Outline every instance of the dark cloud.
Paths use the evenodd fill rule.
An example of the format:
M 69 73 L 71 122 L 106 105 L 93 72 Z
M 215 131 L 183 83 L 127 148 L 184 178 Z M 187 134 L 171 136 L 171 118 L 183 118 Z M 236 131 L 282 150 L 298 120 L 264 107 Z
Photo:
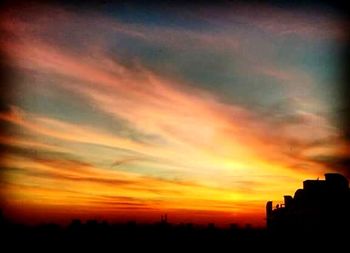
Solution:
M 50 151 L 44 149 L 36 150 L 29 148 L 12 146 L 4 144 L 0 144 L 0 148 L 2 148 L 6 154 L 14 154 L 21 157 L 27 158 L 37 163 L 49 166 L 52 170 L 41 170 L 34 168 L 14 168 L 6 167 L 1 171 L 1 175 L 5 176 L 6 172 L 10 172 L 20 173 L 40 178 L 56 179 L 71 182 L 87 182 L 108 185 L 115 187 L 126 187 L 131 190 L 149 192 L 160 195 L 165 194 L 181 194 L 180 191 L 173 189 L 159 189 L 155 186 L 159 183 L 172 184 L 175 186 L 199 186 L 192 182 L 188 182 L 177 180 L 170 180 L 159 178 L 144 176 L 134 179 L 121 179 L 108 177 L 104 177 L 99 174 L 95 173 L 96 169 L 92 164 L 79 160 L 79 158 L 71 154 L 58 152 Z M 6 178 L 1 178 L 4 180 L 0 180 L 6 182 Z
M 34 148 L 28 147 L 20 147 L 18 146 L 1 143 L 0 144 L 0 149 L 3 151 L 2 154 L 13 154 L 18 155 L 22 157 L 40 160 L 41 159 L 62 159 L 69 160 L 73 161 L 78 159 L 73 155 L 67 153 L 56 151 L 51 151 L 44 148 L 40 148 L 38 147 Z M 84 162 L 79 162 L 82 163 Z
M 312 160 L 323 165 L 328 168 L 332 170 L 335 170 L 344 175 L 348 178 L 350 179 L 350 157 L 348 156 L 329 156 L 324 155 L 320 156 L 317 156 L 312 158 Z
M 341 108 L 338 112 L 338 121 L 342 134 L 347 146 L 347 149 L 350 150 L 350 74 L 349 70 L 350 58 L 350 33 L 348 32 L 346 37 L 345 42 L 340 48 L 342 57 L 339 72 L 340 72 L 340 76 L 339 80 L 340 84 L 339 92 L 340 96 L 339 96 Z M 343 157 L 336 157 L 332 159 L 328 159 L 340 172 L 344 172 L 350 179 L 350 152 L 348 152 L 348 155 Z M 343 9 L 344 14 L 345 12 L 346 19 L 343 25 L 347 32 L 350 21 L 348 13 L 349 9 L 348 7 Z
M 107 178 L 103 178 L 87 176 L 79 175 L 70 175 L 65 173 L 61 173 L 52 171 L 47 171 L 35 170 L 35 168 L 6 168 L 6 166 L 3 170 L 3 173 L 6 173 L 6 171 L 9 171 L 28 175 L 41 178 L 45 178 L 63 180 L 75 182 L 88 182 L 104 184 L 109 184 L 117 187 L 120 186 L 124 185 L 135 184 L 135 181 L 130 180 L 126 180 Z
M 12 69 L 9 68 L 7 64 L 9 61 L 9 57 L 4 51 L 1 46 L 3 41 L 5 38 L 4 32 L 1 28 L 1 25 L 0 27 L 0 113 L 3 113 L 11 111 L 10 110 L 9 106 L 9 102 L 12 97 L 14 88 L 13 82 Z M 4 124 L 0 121 L 0 134 L 2 134 L 6 133 L 10 130 L 8 124 Z M 1 162 L 1 158 L 4 151 L 4 147 L 0 146 L 0 164 Z M 1 21 L 1 16 L 2 12 L 1 9 L 1 5 L 0 8 L 0 23 Z M 1 178 L 1 173 L 0 176 Z
M 111 166 L 112 167 L 120 166 L 121 165 L 132 162 L 136 161 L 143 160 L 142 158 L 138 157 L 129 157 L 127 158 L 119 159 L 114 162 L 113 163 Z

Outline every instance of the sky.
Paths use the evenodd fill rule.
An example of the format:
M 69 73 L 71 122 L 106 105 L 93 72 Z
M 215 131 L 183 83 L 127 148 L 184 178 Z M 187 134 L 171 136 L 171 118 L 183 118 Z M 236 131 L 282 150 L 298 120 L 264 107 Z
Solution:
M 0 27 L 1 73 L 4 84 L 1 89 L 0 115 L 1 177 L 1 207 L 5 215 L 22 222 L 66 222 L 74 218 L 148 222 L 159 220 L 160 215 L 167 213 L 170 222 L 179 222 L 265 225 L 265 201 L 282 202 L 283 195 L 293 195 L 305 179 L 322 179 L 326 172 L 341 172 L 349 178 L 350 172 L 344 165 L 350 156 L 349 142 L 344 133 L 342 118 L 344 112 L 341 85 L 343 49 L 347 43 L 344 18 L 333 9 L 321 5 L 301 6 L 284 6 L 268 4 L 172 5 L 145 5 L 126 3 L 112 4 L 107 2 L 90 6 L 58 4 L 32 4 L 8 5 L 1 9 Z

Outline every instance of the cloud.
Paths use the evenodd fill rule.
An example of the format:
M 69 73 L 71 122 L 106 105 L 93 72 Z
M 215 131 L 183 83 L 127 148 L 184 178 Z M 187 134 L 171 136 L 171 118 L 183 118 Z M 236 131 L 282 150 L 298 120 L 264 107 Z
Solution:
M 176 81 L 165 79 L 141 67 L 134 69 L 128 69 L 119 64 L 114 60 L 112 65 L 107 65 L 108 70 L 96 63 L 111 62 L 108 56 L 95 53 L 94 61 L 80 57 L 64 50 L 50 46 L 37 40 L 29 39 L 26 44 L 16 43 L 11 43 L 9 50 L 19 66 L 23 66 L 47 73 L 64 75 L 69 81 L 59 83 L 65 88 L 88 98 L 93 105 L 114 117 L 124 119 L 137 130 L 146 134 L 158 136 L 168 145 L 183 152 L 189 152 L 198 157 L 205 153 L 236 157 L 250 157 L 252 147 L 267 156 L 278 156 L 278 151 L 272 146 L 282 138 L 275 134 L 269 135 L 265 130 L 271 126 L 252 112 L 238 106 L 223 104 L 214 97 L 198 89 L 191 88 Z M 3 115 L 6 119 L 24 126 L 32 131 L 62 139 L 110 146 L 127 148 L 150 155 L 156 153 L 162 158 L 168 158 L 172 153 L 179 156 L 179 152 L 164 149 L 160 152 L 159 147 L 153 147 L 94 130 L 84 126 L 78 126 L 45 117 L 31 115 L 36 123 L 21 121 L 21 114 L 17 109 L 13 109 L 12 115 Z M 271 143 L 272 150 L 261 144 L 264 139 Z M 174 160 L 183 160 L 181 156 Z M 217 148 L 212 145 L 222 145 Z M 293 131 L 286 134 L 293 135 Z M 292 159 L 283 157 L 282 159 Z
M 84 100 L 77 101 L 94 109 L 92 113 L 106 115 L 118 122 L 126 122 L 117 128 L 99 128 L 97 124 L 91 125 L 87 122 L 79 123 L 79 113 L 72 115 L 75 121 L 55 117 L 43 108 L 41 113 L 32 111 L 30 102 L 24 106 L 18 96 L 12 99 L 13 103 L 0 112 L 0 120 L 13 126 L 14 136 L 1 135 L 0 142 L 7 147 L 1 162 L 6 166 L 4 179 L 9 186 L 3 190 L 5 196 L 10 196 L 9 201 L 40 205 L 84 206 L 94 209 L 101 206 L 115 211 L 141 209 L 172 210 L 201 210 L 242 213 L 264 212 L 263 201 L 295 190 L 302 179 L 319 176 L 326 171 L 315 155 L 339 155 L 340 134 L 325 115 L 309 109 L 310 96 L 298 97 L 291 102 L 269 108 L 263 113 L 255 108 L 244 107 L 235 101 L 223 102 L 222 97 L 211 93 L 180 78 L 174 78 L 146 67 L 141 61 L 133 59 L 127 63 L 111 50 L 110 40 L 123 41 L 123 36 L 135 38 L 143 43 L 162 44 L 177 50 L 188 50 L 192 48 L 181 42 L 182 37 L 204 47 L 220 47 L 227 46 L 228 50 L 236 50 L 241 44 L 237 37 L 217 32 L 201 32 L 185 29 L 122 23 L 94 15 L 80 15 L 61 10 L 33 8 L 23 17 L 18 16 L 23 12 L 14 10 L 1 18 L 1 27 L 8 32 L 5 40 L 1 40 L 1 48 L 11 58 L 5 63 L 18 73 L 18 82 L 23 82 L 27 90 L 39 88 L 35 77 L 40 77 L 45 86 L 55 85 Z M 301 83 L 299 92 L 311 89 L 315 81 L 305 72 L 296 68 L 283 68 L 269 63 L 263 66 L 254 65 L 249 71 L 287 83 L 286 91 L 292 94 L 294 85 Z M 243 13 L 237 18 L 271 32 L 285 34 L 285 27 L 291 19 L 291 28 L 298 30 L 301 23 L 287 15 L 281 27 L 273 17 L 257 15 L 255 20 Z M 151 137 L 143 140 L 122 132 L 127 131 Z M 48 99 L 44 94 L 43 98 L 26 96 L 25 100 Z M 333 144 L 326 148 L 322 140 L 331 140 Z M 325 159 L 337 167 L 339 160 Z M 117 38 L 107 35 L 110 27 L 112 33 L 117 33 Z M 100 28 L 102 36 L 96 36 Z M 305 31 L 301 30 L 299 35 L 304 36 Z
M 143 160 L 142 158 L 138 157 L 129 157 L 127 158 L 119 159 L 115 161 L 114 162 L 111 166 L 113 167 L 115 166 L 119 166 L 123 164 L 135 161 Z
M 323 165 L 324 166 L 330 170 L 339 172 L 349 178 L 350 176 L 350 154 L 347 154 L 343 155 L 337 155 L 333 156 L 329 155 L 321 155 L 312 157 L 309 159 L 313 159 L 316 162 Z
M 129 144 L 132 149 L 138 149 L 145 144 L 135 142 L 135 141 L 126 139 L 97 130 L 79 125 L 48 118 L 25 112 L 17 107 L 12 106 L 10 112 L 0 114 L 0 119 L 12 123 L 37 134 L 44 135 L 68 141 L 87 143 L 119 148 L 118 147 L 127 148 Z
M 313 40 L 338 40 L 342 41 L 346 40 L 346 21 L 331 10 L 326 10 L 319 6 L 315 6 L 307 8 L 294 7 L 284 8 L 267 4 L 257 4 L 253 5 L 241 4 L 228 4 L 226 7 L 220 6 L 216 8 L 204 8 L 189 16 L 196 16 L 214 24 L 221 25 L 235 25 L 240 24 L 241 26 L 245 25 L 251 29 L 259 29 L 264 32 L 282 37 L 295 35 L 302 39 Z M 220 15 L 218 19 L 218 14 Z

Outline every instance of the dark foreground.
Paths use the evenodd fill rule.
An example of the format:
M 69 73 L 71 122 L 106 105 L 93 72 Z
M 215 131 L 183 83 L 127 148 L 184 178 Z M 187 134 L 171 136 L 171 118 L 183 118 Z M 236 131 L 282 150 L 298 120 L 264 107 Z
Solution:
M 82 252 L 89 250 L 100 252 L 149 252 L 153 251 L 166 252 L 186 252 L 190 250 L 197 252 L 203 251 L 216 252 L 266 252 L 315 252 L 319 251 L 338 252 L 347 252 L 349 239 L 349 231 L 329 231 L 325 228 L 317 231 L 273 231 L 265 229 L 241 228 L 234 226 L 224 229 L 210 225 L 201 227 L 188 224 L 173 225 L 168 223 L 159 223 L 144 225 L 131 222 L 123 224 L 110 224 L 103 222 L 90 221 L 85 223 L 74 221 L 69 226 L 63 227 L 53 224 L 49 224 L 37 226 L 28 226 L 2 222 L 1 227 L 1 252 L 14 252 L 19 249 L 28 251 L 57 252 L 77 251 Z
M 13 252 L 19 249 L 48 252 L 56 251 L 65 252 L 73 250 L 80 252 L 88 251 L 105 252 L 159 252 L 186 252 L 190 250 L 196 252 L 317 252 L 349 252 L 350 234 L 350 195 L 349 182 L 344 176 L 334 173 L 327 173 L 324 180 L 304 180 L 302 189 L 298 189 L 294 196 L 285 196 L 285 203 L 273 209 L 271 201 L 267 202 L 266 210 L 267 229 L 258 229 L 249 227 L 241 228 L 233 225 L 229 228 L 218 228 L 211 224 L 207 226 L 196 226 L 192 224 L 170 224 L 167 220 L 167 216 L 162 216 L 160 222 L 152 224 L 138 224 L 131 222 L 120 224 L 112 224 L 92 220 L 83 223 L 79 220 L 73 221 L 69 226 L 63 227 L 53 224 L 49 224 L 31 227 L 10 222 L 4 218 L 0 212 L 1 246 L 9 252 Z

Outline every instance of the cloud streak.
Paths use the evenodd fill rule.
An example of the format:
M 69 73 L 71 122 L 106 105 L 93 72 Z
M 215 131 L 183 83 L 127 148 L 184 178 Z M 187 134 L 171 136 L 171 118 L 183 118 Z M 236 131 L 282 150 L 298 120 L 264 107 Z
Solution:
M 80 114 L 72 115 L 77 121 L 56 117 L 48 108 L 46 113 L 35 112 L 33 105 L 38 98 L 28 96 L 26 103 L 14 97 L 7 111 L 0 112 L 0 121 L 11 126 L 14 135 L 1 135 L 0 143 L 5 146 L 2 162 L 5 167 L 2 194 L 13 197 L 7 199 L 9 206 L 15 207 L 21 201 L 33 210 L 39 206 L 53 206 L 59 203 L 62 211 L 73 205 L 84 206 L 94 212 L 99 207 L 106 208 L 111 216 L 126 210 L 152 210 L 156 212 L 169 211 L 181 216 L 182 211 L 232 212 L 241 215 L 254 213 L 262 218 L 264 210 L 264 201 L 295 190 L 302 179 L 319 176 L 326 171 L 324 164 L 330 164 L 331 160 L 314 159 L 331 154 L 336 155 L 343 154 L 345 148 L 338 130 L 327 116 L 314 110 L 315 105 L 324 104 L 308 95 L 302 96 L 298 93 L 311 93 L 317 81 L 304 70 L 294 67 L 277 69 L 276 64 L 259 65 L 255 62 L 247 72 L 272 79 L 283 86 L 284 92 L 299 95 L 292 102 L 281 107 L 258 108 L 244 106 L 233 99 L 228 103 L 218 94 L 213 93 L 181 77 L 175 77 L 148 67 L 142 60 L 135 58 L 128 61 L 113 51 L 113 46 L 108 41 L 115 41 L 116 45 L 126 46 L 125 40 L 155 47 L 164 47 L 171 51 L 186 52 L 189 58 L 194 44 L 200 46 L 202 51 L 211 48 L 215 53 L 230 52 L 243 56 L 239 49 L 244 51 L 241 34 L 219 32 L 214 29 L 201 32 L 173 27 L 122 23 L 110 18 L 92 13 L 80 15 L 59 9 L 43 8 L 33 8 L 24 17 L 20 17 L 21 11 L 12 10 L 1 18 L 1 26 L 7 36 L 1 42 L 1 49 L 12 59 L 5 63 L 17 72 L 19 82 L 30 95 L 31 89 L 49 89 L 54 86 L 76 98 L 82 107 L 94 108 L 91 114 L 106 115 L 119 125 L 114 129 L 105 122 L 84 123 L 79 121 Z M 296 32 L 301 36 L 307 36 L 308 32 L 300 28 L 303 22 L 295 23 L 294 18 L 282 13 L 282 25 L 269 17 L 246 18 L 244 12 L 235 17 L 269 32 L 283 34 Z M 242 62 L 249 62 L 257 56 L 250 55 L 242 58 Z M 326 147 L 321 140 L 331 140 L 333 144 Z M 62 105 L 66 102 L 63 95 L 57 98 Z M 181 38 L 194 43 L 183 44 Z M 85 25 L 91 28 L 82 33 Z M 318 36 L 312 27 L 307 29 Z M 83 43 L 80 49 L 75 40 Z M 100 28 L 102 36 L 95 36 Z M 285 27 L 291 18 L 294 22 Z M 73 32 L 72 39 L 66 37 Z

